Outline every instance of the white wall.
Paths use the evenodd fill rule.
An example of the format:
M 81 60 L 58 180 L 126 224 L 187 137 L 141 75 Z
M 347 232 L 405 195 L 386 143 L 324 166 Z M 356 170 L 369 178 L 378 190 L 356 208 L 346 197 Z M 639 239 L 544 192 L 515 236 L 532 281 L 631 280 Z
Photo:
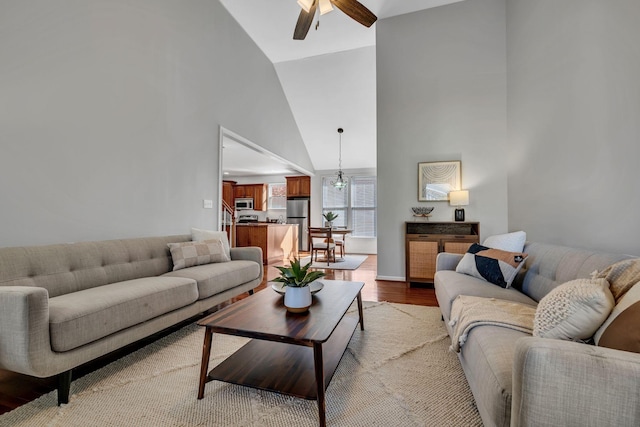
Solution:
M 378 198 L 378 278 L 403 281 L 405 276 L 404 223 L 413 219 L 410 208 L 414 206 L 436 206 L 431 220 L 453 221 L 453 208 L 447 202 L 421 203 L 417 201 L 417 166 L 419 162 L 458 160 L 462 162 L 462 188 L 470 190 L 470 205 L 465 208 L 467 221 L 480 221 L 481 238 L 507 230 L 506 111 L 506 83 L 505 0 L 468 0 L 462 2 L 377 21 L 377 78 L 378 132 L 377 152 Z
M 574 0 L 552 1 L 509 0 L 507 10 L 509 161 L 508 191 L 510 228 L 527 230 L 529 240 L 621 253 L 640 255 L 640 228 L 637 222 L 640 209 L 640 192 L 637 185 L 640 180 L 640 64 L 640 4 L 639 0 L 594 1 Z
M 193 0 L 106 0 L 64 1 L 30 0 L 0 3 L 0 148 L 0 246 L 37 244 L 189 232 L 189 227 L 216 228 L 218 210 L 202 209 L 202 199 L 219 200 L 218 141 L 220 124 L 304 168 L 313 168 L 272 64 L 217 1 Z
M 376 164 L 376 58 L 375 45 L 361 48 L 297 60 L 277 63 L 275 67 L 293 111 L 296 122 L 300 124 L 306 146 L 316 169 L 323 170 L 335 167 L 338 157 L 338 128 L 344 128 L 342 139 L 342 157 L 344 166 L 353 169 L 374 168 Z M 327 156 L 327 150 L 336 155 Z M 345 19 L 351 20 L 338 11 Z M 323 31 L 332 31 L 328 27 Z

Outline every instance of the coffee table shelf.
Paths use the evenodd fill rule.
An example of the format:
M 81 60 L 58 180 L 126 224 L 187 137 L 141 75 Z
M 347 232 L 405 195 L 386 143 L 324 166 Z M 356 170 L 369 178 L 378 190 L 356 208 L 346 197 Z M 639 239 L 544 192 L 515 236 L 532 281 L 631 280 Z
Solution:
M 306 399 L 317 400 L 317 392 L 313 353 L 313 348 L 303 346 L 253 339 L 213 369 L 208 375 L 209 380 L 217 380 L 285 394 Z M 358 323 L 358 318 L 343 318 L 327 342 L 322 347 L 326 390 Z

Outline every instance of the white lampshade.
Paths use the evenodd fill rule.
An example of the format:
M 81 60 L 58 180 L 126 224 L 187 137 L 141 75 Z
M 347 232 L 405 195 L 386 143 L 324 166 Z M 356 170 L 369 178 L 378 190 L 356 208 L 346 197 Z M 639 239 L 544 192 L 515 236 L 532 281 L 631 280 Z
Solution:
M 469 192 L 466 190 L 462 190 L 458 191 L 450 191 L 449 196 L 450 205 L 455 206 L 467 206 L 469 203 Z
M 333 10 L 333 7 L 330 0 L 320 0 L 319 4 L 320 8 L 320 14 L 323 15 Z
M 308 13 L 310 10 L 314 0 L 298 0 L 297 2 L 303 10 Z

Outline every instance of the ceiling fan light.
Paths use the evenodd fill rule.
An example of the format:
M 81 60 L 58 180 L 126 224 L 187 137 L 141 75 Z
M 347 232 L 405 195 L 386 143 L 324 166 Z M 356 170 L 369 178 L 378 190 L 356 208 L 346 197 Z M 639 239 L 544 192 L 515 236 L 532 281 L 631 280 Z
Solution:
M 320 10 L 320 14 L 323 15 L 333 10 L 333 7 L 331 3 L 331 0 L 320 0 L 319 4 Z
M 309 13 L 312 5 L 313 5 L 314 0 L 297 0 L 298 5 L 306 12 Z

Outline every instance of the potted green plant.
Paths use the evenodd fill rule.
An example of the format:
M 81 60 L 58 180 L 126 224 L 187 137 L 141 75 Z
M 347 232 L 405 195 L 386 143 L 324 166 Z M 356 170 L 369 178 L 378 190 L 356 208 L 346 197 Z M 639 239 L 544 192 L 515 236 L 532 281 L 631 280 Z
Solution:
M 299 258 L 294 258 L 289 267 L 275 266 L 280 272 L 280 276 L 272 280 L 281 283 L 286 287 L 285 291 L 284 304 L 289 312 L 298 313 L 306 312 L 311 305 L 312 299 L 309 284 L 321 277 L 325 276 L 325 272 L 315 271 L 309 271 L 311 262 L 301 267 Z
M 329 228 L 330 227 L 332 226 L 332 223 L 339 215 L 330 211 L 325 213 L 324 212 L 323 216 L 328 224 Z

